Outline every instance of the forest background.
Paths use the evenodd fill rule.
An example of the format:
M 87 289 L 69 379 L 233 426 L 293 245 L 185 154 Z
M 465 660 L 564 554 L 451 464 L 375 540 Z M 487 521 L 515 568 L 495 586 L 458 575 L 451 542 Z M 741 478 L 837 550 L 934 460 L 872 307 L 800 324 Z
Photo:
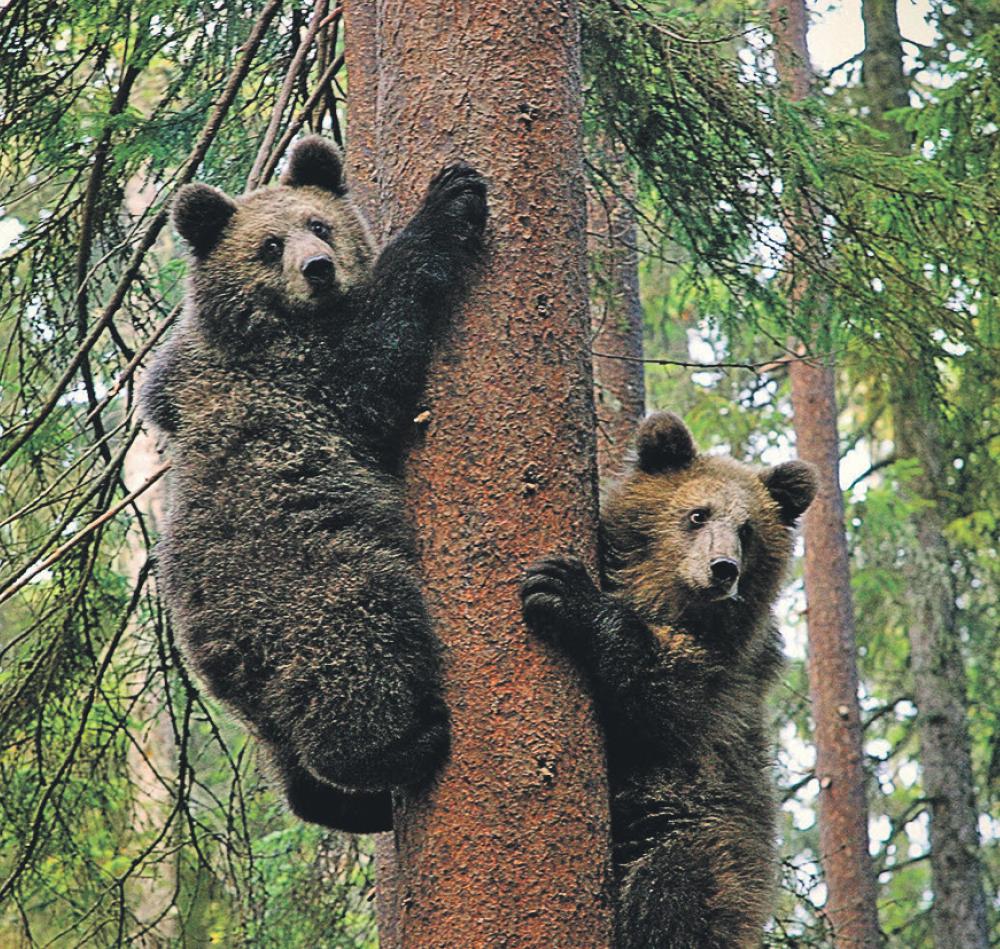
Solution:
M 772 701 L 781 807 L 782 887 L 767 945 L 871 944 L 871 934 L 848 943 L 830 896 L 842 878 L 889 946 L 1000 945 L 999 654 L 997 650 L 1000 336 L 997 313 L 1000 182 L 1000 9 L 990 0 L 815 6 L 808 68 L 792 33 L 801 5 L 586 0 L 581 9 L 594 361 L 603 475 L 620 465 L 628 430 L 644 406 L 682 413 L 702 446 L 764 464 L 788 457 L 816 434 L 795 388 L 796 373 L 827 379 L 838 406 L 830 421 L 844 507 L 837 526 L 850 571 L 836 627 L 840 665 L 816 668 L 817 605 L 795 578 L 778 607 L 789 665 Z M 177 318 L 186 266 L 165 219 L 171 194 L 193 176 L 236 193 L 272 177 L 295 134 L 312 128 L 351 145 L 342 10 L 330 3 L 9 2 L 0 9 L 0 772 L 0 945 L 376 945 L 373 844 L 295 822 L 255 768 L 253 745 L 185 672 L 156 591 L 149 553 L 155 540 L 162 464 L 134 409 L 142 368 Z M 867 837 L 864 858 L 845 870 L 823 838 L 820 685 L 832 679 L 859 698 L 833 709 L 857 733 L 860 801 L 844 801 Z M 805 546 L 819 549 L 821 524 L 806 521 Z

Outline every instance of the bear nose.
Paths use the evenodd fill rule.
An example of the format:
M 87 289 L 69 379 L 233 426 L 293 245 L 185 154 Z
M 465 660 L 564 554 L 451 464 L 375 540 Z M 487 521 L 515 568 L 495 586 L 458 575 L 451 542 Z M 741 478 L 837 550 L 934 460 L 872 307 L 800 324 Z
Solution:
M 740 571 L 738 562 L 728 557 L 719 557 L 712 560 L 710 564 L 710 568 L 714 584 L 721 585 L 732 584 L 738 579 Z
M 335 268 L 332 260 L 328 255 L 317 255 L 307 259 L 302 265 L 301 269 L 308 282 L 315 287 L 320 287 L 330 283 Z

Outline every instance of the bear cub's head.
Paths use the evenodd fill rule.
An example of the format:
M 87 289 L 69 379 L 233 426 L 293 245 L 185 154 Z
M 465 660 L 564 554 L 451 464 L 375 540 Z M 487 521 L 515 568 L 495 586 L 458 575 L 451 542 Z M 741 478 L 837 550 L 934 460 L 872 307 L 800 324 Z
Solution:
M 173 225 L 189 246 L 194 260 L 192 279 L 196 315 L 207 338 L 224 347 L 245 343 L 250 336 L 279 330 L 283 323 L 312 319 L 336 319 L 336 304 L 348 290 L 362 282 L 370 272 L 375 251 L 367 227 L 346 193 L 341 156 L 334 146 L 318 136 L 308 136 L 295 145 L 279 186 L 261 189 L 236 199 L 206 184 L 188 184 L 180 190 L 173 204 Z
M 744 618 L 752 624 L 771 608 L 792 552 L 792 527 L 814 498 L 817 489 L 816 470 L 805 462 L 793 461 L 760 470 L 726 457 L 699 454 L 684 421 L 669 412 L 648 417 L 638 430 L 636 466 L 610 494 L 602 508 L 605 567 L 609 582 L 653 621 L 668 623 Z

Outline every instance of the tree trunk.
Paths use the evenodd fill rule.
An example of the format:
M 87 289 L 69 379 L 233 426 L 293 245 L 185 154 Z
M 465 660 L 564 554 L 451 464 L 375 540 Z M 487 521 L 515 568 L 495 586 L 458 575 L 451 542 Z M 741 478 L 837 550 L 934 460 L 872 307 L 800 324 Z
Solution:
M 588 247 L 591 270 L 591 327 L 597 425 L 597 450 L 598 468 L 602 481 L 620 473 L 634 432 L 645 413 L 643 350 L 643 313 L 639 292 L 637 230 L 632 202 L 636 195 L 627 166 L 611 145 L 603 141 L 596 144 L 601 153 L 596 159 L 612 178 L 609 183 L 590 182 L 587 191 L 588 223 Z
M 170 718 L 165 711 L 165 679 L 153 646 L 146 638 L 147 632 L 134 617 L 130 621 L 130 636 L 136 637 L 135 649 L 143 649 L 143 660 L 130 678 L 129 688 L 136 699 L 130 711 L 132 720 L 142 724 L 135 729 L 135 743 L 129 743 L 125 758 L 132 793 L 131 820 L 136 831 L 153 837 L 169 817 L 175 803 L 170 786 L 178 774 L 177 746 Z M 149 853 L 146 872 L 131 875 L 127 898 L 138 928 L 151 930 L 143 937 L 133 939 L 136 946 L 166 945 L 177 941 L 179 917 L 176 904 L 178 885 L 177 832 L 167 834 Z M 140 484 L 148 478 L 161 461 L 152 435 L 145 432 L 139 435 L 124 459 L 123 479 L 126 484 Z M 118 569 L 132 586 L 136 583 L 148 555 L 145 539 L 133 523 L 117 564 Z M 161 479 L 135 503 L 152 526 L 163 525 L 164 483 Z M 132 213 L 140 213 L 142 209 L 129 208 Z
M 452 715 L 452 754 L 436 785 L 424 798 L 399 801 L 395 815 L 398 933 L 402 946 L 608 946 L 610 942 L 608 800 L 602 740 L 580 679 L 560 658 L 534 643 L 521 624 L 517 592 L 521 571 L 529 562 L 553 548 L 573 548 L 593 564 L 596 556 L 596 475 L 586 280 L 585 203 L 581 155 L 579 33 L 577 5 L 566 0 L 546 5 L 520 0 L 500 5 L 382 0 L 378 4 L 379 87 L 376 149 L 383 221 L 391 232 L 403 225 L 438 166 L 463 157 L 489 178 L 492 238 L 488 265 L 432 374 L 426 401 L 431 415 L 426 435 L 411 455 L 407 477 L 417 525 L 428 602 L 446 652 L 446 694 Z
M 873 947 L 881 944 L 877 913 L 876 884 L 868 848 L 868 813 L 863 762 L 863 736 L 858 698 L 855 633 L 848 553 L 844 528 L 844 503 L 839 481 L 839 448 L 834 367 L 829 361 L 795 362 L 790 365 L 794 426 L 799 457 L 818 466 L 820 489 L 804 520 L 805 557 L 804 569 L 809 645 L 808 671 L 816 748 L 816 772 L 819 783 L 819 829 L 821 856 L 828 893 L 826 912 L 838 947 Z
M 346 153 L 348 183 L 353 199 L 366 217 L 376 237 L 381 237 L 378 176 L 379 166 L 376 156 L 376 132 L 378 89 L 377 18 L 376 0 L 349 0 L 343 4 L 344 30 L 344 52 L 348 83 Z M 376 892 L 376 912 L 380 949 L 399 949 L 398 917 L 398 894 L 394 835 L 390 833 L 375 834 Z
M 909 103 L 908 90 L 903 68 L 900 33 L 897 18 L 897 0 L 863 0 L 862 11 L 865 33 L 865 47 L 862 58 L 862 82 L 866 97 L 871 107 L 869 122 L 876 128 L 889 136 L 890 147 L 901 154 L 909 148 L 910 138 L 903 126 L 886 118 L 887 111 L 908 107 Z
M 943 520 L 935 486 L 944 483 L 939 422 L 920 387 L 900 378 L 894 383 L 894 437 L 897 457 L 920 459 L 924 473 L 915 485 L 920 496 L 936 503 L 913 516 L 913 548 L 903 567 L 906 580 L 911 669 L 916 703 L 923 791 L 930 808 L 931 871 L 934 900 L 931 913 L 934 944 L 939 949 L 987 949 L 989 942 L 986 906 L 979 857 L 978 817 L 967 723 L 966 676 L 960 648 L 952 558 L 943 529 Z
M 848 550 L 844 525 L 844 502 L 839 480 L 839 445 L 835 373 L 832 360 L 820 358 L 813 361 L 797 360 L 790 364 L 791 392 L 798 455 L 818 467 L 820 491 L 804 519 L 805 560 L 804 568 L 809 646 L 808 674 L 816 743 L 816 771 L 819 782 L 819 829 L 821 857 L 828 894 L 825 910 L 838 947 L 875 947 L 882 943 L 878 923 L 876 882 L 869 853 L 868 816 L 863 760 L 863 737 L 858 696 L 855 633 Z M 803 0 L 771 0 L 772 29 L 776 40 L 778 73 L 795 100 L 807 97 L 812 81 L 806 44 L 807 13 Z M 820 306 L 802 278 L 790 289 L 793 301 Z M 807 243 L 815 238 L 793 220 L 787 225 L 791 242 Z
M 348 0 L 343 5 L 345 66 L 347 71 L 348 93 L 347 99 L 348 113 L 346 143 L 347 177 L 352 197 L 372 225 L 374 234 L 378 235 L 377 221 L 379 212 L 378 163 L 376 156 L 376 131 L 378 86 L 377 21 L 376 0 Z
M 894 371 L 890 386 L 896 454 L 900 458 L 916 458 L 923 472 L 914 484 L 919 496 L 933 503 L 914 514 L 912 552 L 905 563 L 911 667 L 916 702 L 923 789 L 930 806 L 930 855 L 934 902 L 931 909 L 934 944 L 940 949 L 985 949 L 989 943 L 986 906 L 979 855 L 978 818 L 967 721 L 966 677 L 961 654 L 952 556 L 944 531 L 944 491 L 949 452 L 934 388 L 937 369 L 929 358 L 923 366 Z M 902 126 L 886 119 L 885 112 L 909 104 L 895 4 L 889 0 L 865 0 L 863 5 L 866 39 L 862 70 L 871 123 L 889 136 L 889 148 L 902 155 L 911 147 L 910 136 Z

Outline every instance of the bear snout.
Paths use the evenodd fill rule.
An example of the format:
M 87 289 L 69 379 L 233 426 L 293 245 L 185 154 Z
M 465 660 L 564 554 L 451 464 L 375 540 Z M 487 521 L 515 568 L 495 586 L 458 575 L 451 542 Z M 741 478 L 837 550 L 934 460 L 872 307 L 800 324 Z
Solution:
M 717 557 L 710 562 L 710 567 L 713 583 L 717 585 L 730 585 L 738 579 L 740 571 L 738 562 L 733 559 L 728 557 Z
M 731 557 L 720 556 L 712 559 L 709 564 L 711 588 L 714 593 L 716 599 L 727 599 L 736 595 L 738 591 L 738 583 L 740 575 L 740 563 Z
M 332 284 L 335 270 L 334 263 L 331 257 L 325 253 L 308 257 L 301 265 L 301 272 L 311 287 L 318 289 L 322 289 Z

